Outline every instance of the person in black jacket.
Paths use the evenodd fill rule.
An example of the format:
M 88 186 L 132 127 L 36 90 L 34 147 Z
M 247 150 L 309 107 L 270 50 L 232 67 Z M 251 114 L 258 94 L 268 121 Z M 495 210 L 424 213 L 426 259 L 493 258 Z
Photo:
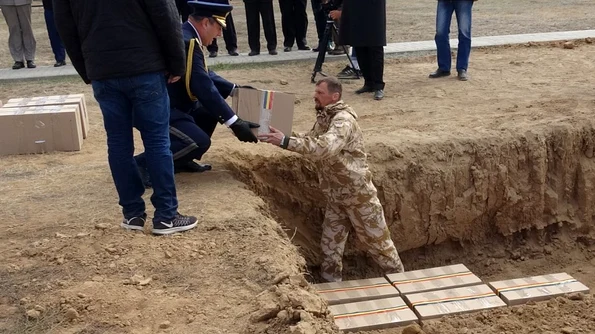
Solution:
M 306 12 L 307 0 L 279 0 L 279 4 L 282 17 L 282 29 L 284 37 L 284 52 L 291 52 L 294 42 L 297 44 L 298 50 L 310 50 L 310 47 L 308 47 L 306 37 L 308 24 L 308 20 Z
M 179 214 L 169 136 L 169 99 L 165 83 L 178 81 L 185 71 L 185 56 L 180 23 L 173 0 L 128 0 L 108 1 L 86 0 L 53 0 L 56 25 L 70 59 L 73 65 L 85 83 L 92 84 L 94 95 L 101 109 L 107 134 L 108 160 L 123 211 L 124 219 L 120 226 L 127 229 L 142 230 L 147 217 L 142 196 L 145 190 L 134 157 L 133 126 L 139 130 L 142 137 L 154 190 L 151 200 L 155 208 L 152 233 L 160 235 L 184 231 L 194 228 L 197 224 L 197 218 Z
M 251 50 L 248 56 L 255 56 L 260 54 L 260 17 L 262 17 L 263 28 L 265 37 L 267 42 L 267 48 L 270 55 L 277 55 L 277 37 L 272 0 L 243 0 L 245 4 L 245 10 L 247 26 L 248 40 L 249 46 Z
M 374 100 L 381 100 L 384 96 L 384 90 L 385 84 L 383 80 L 384 62 L 384 52 L 383 48 L 386 44 L 386 0 L 369 0 L 365 1 L 355 0 L 342 0 L 342 10 L 330 14 L 333 19 L 340 19 L 339 38 L 340 45 L 351 45 L 354 49 L 357 56 L 358 62 L 365 81 L 364 86 L 356 91 L 356 95 L 369 92 L 374 92 Z
M 52 51 L 54 55 L 56 62 L 53 67 L 60 67 L 66 65 L 65 59 L 66 53 L 63 45 L 55 25 L 53 7 L 52 0 L 43 0 L 42 2 L 44 10 L 44 15 L 49 38 Z

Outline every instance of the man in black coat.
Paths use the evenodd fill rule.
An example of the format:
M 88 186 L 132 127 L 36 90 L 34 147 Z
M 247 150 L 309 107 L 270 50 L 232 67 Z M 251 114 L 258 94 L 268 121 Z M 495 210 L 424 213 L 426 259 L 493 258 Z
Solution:
M 272 0 L 243 0 L 245 4 L 245 11 L 247 24 L 248 42 L 251 50 L 248 56 L 255 56 L 260 54 L 260 17 L 262 17 L 263 28 L 265 37 L 267 42 L 267 48 L 270 55 L 277 55 L 277 37 Z
M 342 11 L 331 12 L 331 16 L 334 19 L 340 18 L 339 41 L 341 45 L 351 45 L 355 50 L 361 71 L 365 79 L 364 86 L 356 91 L 356 95 L 369 92 L 374 92 L 374 99 L 381 100 L 384 96 L 384 88 L 385 84 L 383 80 L 384 60 L 384 50 L 383 48 L 386 44 L 386 0 L 368 0 L 364 1 L 356 0 L 343 0 Z
M 154 190 L 151 200 L 155 208 L 152 234 L 164 235 L 191 229 L 197 225 L 197 218 L 179 214 L 169 136 L 169 99 L 166 84 L 178 81 L 185 71 L 185 54 L 179 17 L 173 0 L 128 0 L 108 1 L 86 0 L 53 0 L 56 26 L 73 65 L 85 83 L 92 84 L 94 95 L 102 111 L 107 138 L 109 165 L 123 211 L 124 219 L 120 226 L 133 230 L 143 230 L 147 217 L 142 196 L 145 190 L 134 157 L 133 126 L 140 131 L 145 149 L 149 171 Z
M 279 0 L 279 4 L 282 17 L 282 29 L 284 37 L 284 52 L 291 52 L 294 42 L 297 44 L 298 50 L 310 50 L 307 44 L 306 36 L 307 32 L 308 20 L 306 12 L 307 0 Z
M 54 55 L 56 62 L 53 67 L 59 67 L 67 65 L 65 61 L 66 54 L 65 50 L 57 30 L 54 19 L 53 5 L 52 0 L 43 0 L 42 2 L 44 10 L 44 16 L 49 39 L 52 51 Z

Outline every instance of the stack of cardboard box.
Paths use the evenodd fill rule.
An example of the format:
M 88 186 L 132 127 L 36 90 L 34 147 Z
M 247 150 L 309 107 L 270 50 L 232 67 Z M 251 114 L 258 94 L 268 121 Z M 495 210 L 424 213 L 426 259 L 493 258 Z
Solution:
M 0 155 L 45 153 L 56 151 L 78 151 L 82 149 L 83 139 L 87 138 L 89 127 L 88 115 L 84 94 L 73 94 L 71 95 L 49 96 L 9 99 L 3 106 L 0 102 Z

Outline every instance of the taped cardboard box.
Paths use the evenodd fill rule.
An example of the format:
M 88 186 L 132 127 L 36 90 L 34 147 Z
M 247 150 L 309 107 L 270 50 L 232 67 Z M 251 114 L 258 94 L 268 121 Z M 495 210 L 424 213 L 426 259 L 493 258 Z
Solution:
M 329 305 L 357 302 L 367 300 L 379 299 L 399 296 L 399 291 L 395 288 L 383 277 L 377 278 L 355 280 L 338 282 L 324 283 L 313 285 L 320 295 L 328 301 Z
M 393 327 L 404 326 L 418 321 L 418 318 L 400 297 L 394 297 L 370 301 L 342 304 L 329 306 L 329 309 L 334 318 L 334 320 L 339 329 L 347 332 L 388 328 Z
M 462 264 L 453 265 L 419 270 L 387 275 L 387 279 L 399 290 L 401 294 L 405 294 L 429 291 L 480 284 L 483 282 L 465 266 Z
M 82 129 L 84 138 L 87 139 L 89 128 L 89 122 L 87 108 L 84 94 L 71 94 L 69 95 L 46 96 L 23 98 L 17 98 L 9 99 L 3 107 L 7 108 L 20 107 L 48 106 L 61 105 L 72 105 L 70 104 L 78 105 L 79 109 Z
M 16 108 L 0 108 L 0 155 L 43 153 L 57 151 L 78 151 L 82 149 L 83 139 L 79 108 L 75 105 L 65 105 L 61 106 L 28 107 Z
M 524 278 L 491 282 L 489 284 L 496 293 L 510 306 L 527 303 L 529 301 L 541 301 L 566 294 L 576 292 L 589 293 L 589 288 L 566 273 L 558 273 Z
M 232 107 L 237 115 L 244 120 L 260 124 L 260 128 L 252 130 L 255 135 L 269 133 L 269 126 L 273 126 L 287 135 L 291 135 L 293 119 L 295 97 L 291 94 L 279 92 L 245 88 L 239 88 L 237 92 L 233 95 Z
M 422 321 L 437 318 L 448 315 L 466 313 L 506 306 L 506 304 L 485 284 L 466 287 L 442 290 L 407 295 L 403 297 L 416 314 Z

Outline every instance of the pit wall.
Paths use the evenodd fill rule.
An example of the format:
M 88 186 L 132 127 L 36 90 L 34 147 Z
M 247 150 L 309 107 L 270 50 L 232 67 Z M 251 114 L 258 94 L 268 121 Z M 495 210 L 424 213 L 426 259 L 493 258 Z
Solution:
M 590 233 L 593 229 L 595 170 L 593 155 L 595 144 L 595 131 L 591 124 L 578 127 L 563 125 L 551 127 L 544 131 L 531 131 L 501 138 L 455 139 L 421 143 L 402 143 L 388 144 L 371 141 L 367 145 L 369 162 L 392 236 L 400 251 L 451 241 L 480 242 L 495 234 L 507 236 L 526 229 L 542 229 L 549 225 L 563 223 L 582 233 Z M 268 202 L 276 220 L 283 224 L 286 231 L 310 265 L 320 262 L 319 243 L 325 200 L 319 189 L 314 165 L 305 158 L 288 152 L 255 154 L 235 152 L 228 156 L 228 164 L 238 177 Z

